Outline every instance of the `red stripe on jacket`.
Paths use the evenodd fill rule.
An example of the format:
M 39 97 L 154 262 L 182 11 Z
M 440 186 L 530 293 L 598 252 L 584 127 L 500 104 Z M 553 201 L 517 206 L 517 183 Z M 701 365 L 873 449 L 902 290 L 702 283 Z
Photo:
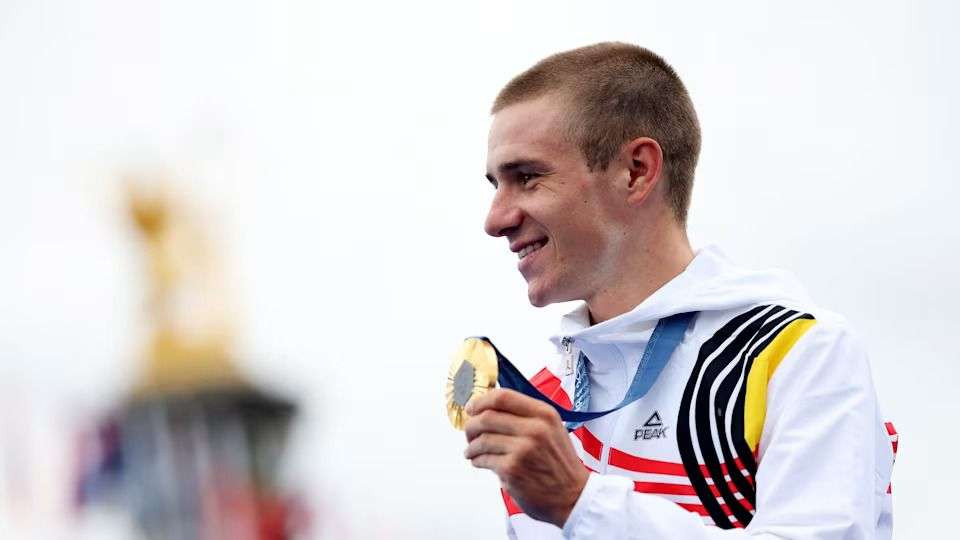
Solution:
M 542 393 L 559 405 L 568 409 L 572 409 L 572 403 L 568 395 L 561 387 L 561 380 L 548 370 L 544 368 L 533 377 L 530 382 Z
M 501 488 L 501 494 L 507 510 L 508 516 L 514 516 L 512 515 L 523 513 L 522 509 L 516 503 L 508 493 L 507 493 L 505 489 Z
M 899 439 L 899 435 L 894 426 L 893 422 L 885 422 L 885 427 L 890 438 L 892 449 L 894 456 L 895 461 L 898 449 Z M 887 492 L 888 494 L 892 493 L 892 483 L 888 484 Z

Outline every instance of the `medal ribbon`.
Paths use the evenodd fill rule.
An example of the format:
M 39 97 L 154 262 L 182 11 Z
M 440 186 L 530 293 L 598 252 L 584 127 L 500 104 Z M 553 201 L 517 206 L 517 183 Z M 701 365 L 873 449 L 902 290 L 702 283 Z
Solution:
M 622 401 L 614 407 L 605 411 L 571 411 L 557 404 L 541 392 L 523 376 L 521 372 L 486 338 L 480 338 L 489 343 L 496 353 L 498 362 L 498 382 L 501 387 L 514 390 L 551 405 L 559 414 L 562 420 L 569 426 L 577 426 L 581 423 L 601 417 L 621 409 L 644 396 L 652 387 L 680 342 L 697 312 L 690 312 L 672 315 L 659 320 L 647 344 L 634 377 Z

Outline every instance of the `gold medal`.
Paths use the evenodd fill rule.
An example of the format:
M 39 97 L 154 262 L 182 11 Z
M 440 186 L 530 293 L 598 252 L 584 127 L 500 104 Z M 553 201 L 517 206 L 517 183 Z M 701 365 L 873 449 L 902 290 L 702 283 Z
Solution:
M 469 400 L 485 393 L 496 386 L 498 375 L 498 365 L 496 352 L 490 343 L 480 338 L 472 337 L 465 340 L 457 352 L 451 364 L 446 385 L 446 406 L 449 419 L 454 428 L 462 430 L 465 423 L 469 418 L 464 409 Z

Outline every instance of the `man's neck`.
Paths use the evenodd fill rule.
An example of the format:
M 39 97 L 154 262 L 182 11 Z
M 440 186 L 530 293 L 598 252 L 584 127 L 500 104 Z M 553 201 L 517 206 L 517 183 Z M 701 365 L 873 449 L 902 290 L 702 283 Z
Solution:
M 618 273 L 619 279 L 602 289 L 592 298 L 587 301 L 591 325 L 603 322 L 630 311 L 682 272 L 695 257 L 684 230 L 672 228 L 655 236 L 661 241 L 649 243 L 633 251 L 633 256 L 624 261 Z

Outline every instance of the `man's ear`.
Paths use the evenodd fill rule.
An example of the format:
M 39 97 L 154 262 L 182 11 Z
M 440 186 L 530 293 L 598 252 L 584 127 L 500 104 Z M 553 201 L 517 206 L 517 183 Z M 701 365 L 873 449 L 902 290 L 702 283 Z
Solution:
M 627 186 L 627 202 L 633 206 L 639 205 L 648 198 L 662 177 L 663 163 L 663 152 L 658 142 L 648 137 L 641 137 L 630 141 L 624 145 L 622 155 L 626 161 L 629 174 Z

